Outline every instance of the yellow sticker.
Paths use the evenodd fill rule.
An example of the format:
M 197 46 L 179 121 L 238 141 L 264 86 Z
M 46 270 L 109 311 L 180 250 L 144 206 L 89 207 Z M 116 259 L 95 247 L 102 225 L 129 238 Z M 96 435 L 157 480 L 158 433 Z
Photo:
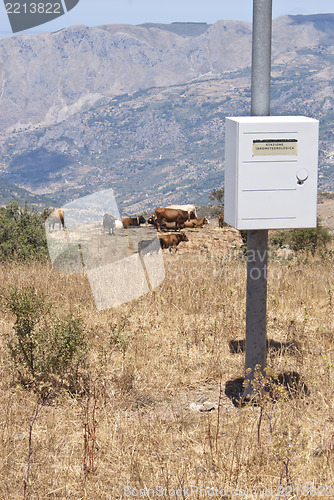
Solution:
M 267 140 L 253 140 L 253 156 L 264 155 L 297 155 L 298 149 L 298 143 L 297 139 L 287 139 L 279 140 L 277 139 L 271 140 L 265 139 Z

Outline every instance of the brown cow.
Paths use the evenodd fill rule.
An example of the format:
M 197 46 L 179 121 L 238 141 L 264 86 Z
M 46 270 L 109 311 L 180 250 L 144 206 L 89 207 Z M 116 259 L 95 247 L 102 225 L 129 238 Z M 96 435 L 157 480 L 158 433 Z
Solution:
M 180 242 L 183 241 L 187 242 L 189 240 L 185 233 L 181 232 L 177 234 L 168 234 L 162 235 L 159 237 L 161 249 L 165 249 L 169 248 L 170 253 L 173 247 L 174 248 L 176 253 L 177 247 Z
M 55 209 L 55 211 L 54 209 L 48 217 L 48 219 L 49 231 L 54 230 L 56 222 L 57 223 L 59 224 L 59 230 L 62 226 L 65 230 L 64 213 L 63 209 L 59 208 Z
M 185 227 L 190 228 L 202 228 L 204 224 L 208 224 L 209 223 L 206 217 L 199 219 L 191 219 L 190 221 L 186 221 L 185 223 Z
M 122 221 L 123 227 L 139 227 L 141 223 L 142 224 L 146 222 L 145 218 L 142 215 L 138 217 L 133 217 L 123 218 Z
M 176 231 L 177 230 L 176 223 L 174 222 L 167 222 L 163 220 L 162 219 L 160 226 L 160 231 L 167 230 L 167 231 L 174 230 Z M 147 222 L 149 225 L 153 225 L 156 229 L 158 228 L 157 221 L 157 219 L 153 213 L 147 220 Z
M 196 208 L 195 205 L 188 204 L 186 205 L 171 205 L 166 208 L 179 209 L 189 212 L 188 213 L 188 220 L 197 218 Z
M 218 216 L 218 223 L 220 228 L 223 228 L 224 226 L 224 214 L 222 213 L 221 212 Z
M 180 209 L 173 209 L 162 207 L 156 209 L 154 213 L 157 226 L 160 232 L 161 223 L 162 221 L 171 222 L 176 222 L 176 229 L 180 229 L 184 227 L 184 222 L 188 220 L 188 212 Z

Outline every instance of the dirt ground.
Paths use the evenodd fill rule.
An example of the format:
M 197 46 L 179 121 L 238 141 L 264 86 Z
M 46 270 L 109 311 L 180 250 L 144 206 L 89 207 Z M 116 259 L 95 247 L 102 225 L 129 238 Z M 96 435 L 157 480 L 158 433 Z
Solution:
M 239 231 L 230 227 L 219 228 L 214 219 L 209 225 L 205 225 L 200 229 L 186 229 L 182 231 L 186 233 L 189 240 L 188 242 L 181 242 L 178 247 L 178 254 L 192 252 L 195 250 L 199 250 L 203 252 L 210 251 L 222 255 L 227 253 L 233 249 L 239 249 L 242 244 L 242 240 Z M 169 250 L 164 250 L 163 253 L 169 253 Z

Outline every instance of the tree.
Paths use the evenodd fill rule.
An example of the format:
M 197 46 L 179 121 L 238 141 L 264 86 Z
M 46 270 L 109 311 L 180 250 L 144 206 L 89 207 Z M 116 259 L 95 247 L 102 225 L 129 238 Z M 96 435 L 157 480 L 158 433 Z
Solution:
M 5 207 L 0 207 L 0 261 L 16 260 L 25 261 L 33 258 L 38 259 L 47 257 L 47 245 L 43 220 L 43 216 L 36 211 L 28 207 L 26 202 L 24 206 L 20 206 L 18 202 L 12 201 Z
M 219 188 L 221 189 L 213 189 L 213 190 L 209 196 L 209 198 L 210 200 L 218 202 L 219 205 L 224 206 L 224 188 Z

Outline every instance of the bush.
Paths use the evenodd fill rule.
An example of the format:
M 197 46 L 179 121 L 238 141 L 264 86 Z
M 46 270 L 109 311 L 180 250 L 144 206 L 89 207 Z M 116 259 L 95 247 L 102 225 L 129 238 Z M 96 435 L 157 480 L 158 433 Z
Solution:
M 52 385 L 58 388 L 67 388 L 72 391 L 76 392 L 81 382 L 80 369 L 85 366 L 87 352 L 86 333 L 81 319 L 70 315 L 64 318 L 60 318 L 51 312 L 52 306 L 43 295 L 38 295 L 34 287 L 24 287 L 20 289 L 15 286 L 8 290 L 3 299 L 5 307 L 11 311 L 15 318 L 13 331 L 9 336 L 7 345 L 13 362 L 19 376 L 20 382 L 24 385 L 32 385 L 37 388 L 46 385 Z
M 317 228 L 298 229 L 294 229 L 289 232 L 289 244 L 291 248 L 295 251 L 302 251 L 310 252 L 313 254 L 317 251 L 324 250 L 332 238 L 331 234 L 328 228 L 322 226 L 320 218 L 318 216 L 317 223 Z
M 12 201 L 5 207 L 0 208 L 0 262 L 15 260 L 24 261 L 31 259 L 46 259 L 48 254 L 43 217 L 40 213 L 28 207 L 26 202 L 24 206 L 20 206 L 18 202 Z
M 284 245 L 289 245 L 291 249 L 297 252 L 301 251 L 310 252 L 314 255 L 316 251 L 323 251 L 331 241 L 332 237 L 329 229 L 323 226 L 322 225 L 320 217 L 317 218 L 317 228 L 306 228 L 304 229 L 300 228 L 288 230 L 276 231 L 271 235 L 270 240 L 271 244 L 275 247 L 280 247 Z
M 285 244 L 287 244 L 288 232 L 285 230 L 274 230 L 274 231 L 271 235 L 270 233 L 269 241 L 272 246 L 276 248 L 280 248 L 281 247 Z

